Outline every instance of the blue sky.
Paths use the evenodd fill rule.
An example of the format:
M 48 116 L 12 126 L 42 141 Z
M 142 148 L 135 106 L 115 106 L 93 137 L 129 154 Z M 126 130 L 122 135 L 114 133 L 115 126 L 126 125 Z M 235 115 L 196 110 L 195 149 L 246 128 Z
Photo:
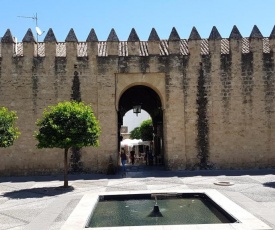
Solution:
M 81 0 L 24 0 L 10 1 L 0 0 L 1 7 L 0 12 L 0 37 L 3 36 L 8 27 L 16 38 L 21 41 L 29 27 L 35 32 L 35 21 L 32 19 L 17 17 L 22 16 L 33 17 L 37 12 L 38 18 L 38 25 L 41 29 L 46 31 L 38 40 L 43 41 L 45 35 L 49 28 L 52 28 L 58 41 L 64 41 L 70 29 L 73 28 L 79 41 L 85 41 L 91 29 L 94 28 L 99 40 L 106 40 L 112 28 L 114 28 L 120 40 L 127 40 L 130 32 L 134 26 L 139 36 L 140 40 L 147 40 L 153 26 L 161 39 L 168 39 L 173 26 L 176 28 L 181 38 L 188 38 L 193 26 L 197 28 L 202 38 L 208 38 L 213 25 L 217 27 L 222 37 L 229 37 L 233 25 L 237 25 L 243 37 L 248 37 L 255 23 L 265 37 L 269 36 L 275 24 L 275 17 L 274 13 L 275 5 L 275 0 L 184 0 Z

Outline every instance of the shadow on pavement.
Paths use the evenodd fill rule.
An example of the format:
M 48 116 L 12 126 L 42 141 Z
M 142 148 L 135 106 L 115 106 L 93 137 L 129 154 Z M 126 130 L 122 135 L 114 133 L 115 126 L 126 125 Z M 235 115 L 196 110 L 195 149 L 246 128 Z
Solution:
M 5 183 L 9 182 L 14 183 L 35 182 L 46 182 L 59 181 L 63 182 L 64 178 L 63 174 L 59 174 L 55 175 L 50 175 L 30 176 L 20 176 L 4 177 L 6 176 L 0 177 L 0 183 Z M 76 174 L 70 174 L 68 175 L 69 181 L 79 180 L 81 179 L 84 180 L 90 180 L 109 179 L 114 179 L 118 177 L 117 173 L 114 175 L 110 175 L 98 173 L 78 173 Z
M 171 177 L 175 176 L 182 177 L 205 176 L 231 176 L 262 175 L 269 175 L 267 174 L 275 175 L 275 169 L 269 169 L 235 170 L 184 170 L 174 171 L 168 170 L 163 166 L 147 166 L 133 165 L 129 165 L 125 167 L 127 172 L 127 177 L 135 178 L 158 177 Z M 63 175 L 59 175 L 43 176 L 36 176 L 0 177 L 0 183 L 4 182 L 19 183 L 29 182 L 33 181 L 35 182 L 60 181 L 64 181 Z M 115 175 L 109 175 L 101 173 L 88 173 L 68 174 L 69 181 L 84 180 L 91 180 L 112 179 L 116 179 L 121 178 L 121 169 L 119 168 Z
M 36 198 L 40 198 L 50 196 L 54 196 L 63 194 L 68 193 L 73 191 L 75 189 L 71 186 L 70 186 L 66 188 L 62 187 L 44 187 L 36 188 L 24 189 L 8 192 L 4 193 L 3 196 L 12 199 L 19 199 Z
M 262 184 L 265 186 L 266 187 L 275 188 L 275 182 L 267 182 Z
M 253 176 L 262 175 L 275 175 L 275 169 L 265 169 L 237 170 L 182 170 L 174 171 L 166 170 L 163 168 L 154 167 L 150 168 L 151 167 L 144 168 L 134 167 L 130 167 L 125 169 L 127 169 L 128 178 L 129 177 L 135 178 L 152 177 L 184 177 L 205 176 L 245 176 L 249 175 Z

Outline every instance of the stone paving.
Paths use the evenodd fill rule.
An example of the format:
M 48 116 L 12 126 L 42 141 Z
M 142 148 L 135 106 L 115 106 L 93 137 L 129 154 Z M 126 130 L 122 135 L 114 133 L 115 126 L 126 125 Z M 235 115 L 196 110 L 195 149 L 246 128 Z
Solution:
M 60 229 L 67 219 L 84 194 L 88 192 L 124 191 L 149 190 L 173 190 L 177 189 L 181 190 L 188 189 L 215 189 L 248 211 L 274 229 L 275 229 L 275 170 L 245 170 L 181 171 L 166 171 L 162 168 L 141 166 L 127 166 L 127 172 L 125 176 L 119 173 L 115 175 L 89 174 L 69 175 L 69 189 L 63 189 L 63 176 L 57 176 L 10 177 L 0 177 L 0 229 L 10 229 L 14 230 L 29 229 L 46 229 L 53 230 Z M 221 181 L 226 181 L 234 183 L 232 186 L 220 186 L 213 183 Z

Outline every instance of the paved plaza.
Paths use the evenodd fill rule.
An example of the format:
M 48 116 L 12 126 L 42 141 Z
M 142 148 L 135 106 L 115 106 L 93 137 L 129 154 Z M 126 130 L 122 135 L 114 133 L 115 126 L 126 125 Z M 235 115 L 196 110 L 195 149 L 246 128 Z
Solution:
M 69 175 L 69 189 L 63 189 L 63 175 L 53 176 L 11 177 L 0 177 L 0 230 L 6 229 L 17 230 L 25 229 L 36 230 L 55 230 L 60 229 L 74 209 L 84 194 L 93 192 L 126 191 L 151 190 L 165 190 L 206 189 L 215 189 L 271 227 L 275 230 L 275 170 L 229 170 L 193 171 L 167 171 L 162 168 L 145 166 L 127 166 L 127 172 L 125 177 L 120 172 L 115 175 L 93 174 L 87 174 Z M 217 182 L 231 182 L 232 186 L 226 186 L 216 185 Z

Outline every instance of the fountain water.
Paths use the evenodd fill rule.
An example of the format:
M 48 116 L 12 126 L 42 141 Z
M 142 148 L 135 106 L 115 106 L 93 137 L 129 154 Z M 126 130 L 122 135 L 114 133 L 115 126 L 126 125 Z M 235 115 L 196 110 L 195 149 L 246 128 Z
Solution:
M 164 193 L 155 193 L 151 194 L 127 194 L 119 195 L 101 196 L 98 203 L 91 216 L 87 227 L 103 227 L 126 226 L 138 226 L 161 225 L 201 224 L 222 223 L 232 223 L 236 222 L 236 219 L 226 213 L 222 210 L 208 197 L 204 194 L 200 193 L 178 193 L 174 194 Z M 154 199 L 154 208 L 148 216 L 148 212 L 152 207 L 152 199 Z
M 159 207 L 157 203 L 157 196 L 158 195 L 154 194 L 155 200 L 155 204 L 152 211 L 151 212 L 148 216 L 149 217 L 163 217 L 162 213 L 160 211 Z

